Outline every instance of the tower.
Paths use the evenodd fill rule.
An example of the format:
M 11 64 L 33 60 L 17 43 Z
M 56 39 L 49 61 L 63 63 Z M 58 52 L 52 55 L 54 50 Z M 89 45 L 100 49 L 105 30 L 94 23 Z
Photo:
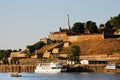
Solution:
M 69 13 L 67 16 L 67 24 L 66 29 L 69 30 L 70 30 L 70 26 L 69 17 Z

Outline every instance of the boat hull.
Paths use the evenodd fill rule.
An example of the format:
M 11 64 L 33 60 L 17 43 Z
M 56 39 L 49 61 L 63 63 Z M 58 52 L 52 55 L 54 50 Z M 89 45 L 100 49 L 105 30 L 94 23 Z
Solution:
M 61 69 L 35 69 L 35 73 L 57 73 L 61 72 Z
M 105 69 L 104 72 L 107 73 L 120 73 L 120 69 Z

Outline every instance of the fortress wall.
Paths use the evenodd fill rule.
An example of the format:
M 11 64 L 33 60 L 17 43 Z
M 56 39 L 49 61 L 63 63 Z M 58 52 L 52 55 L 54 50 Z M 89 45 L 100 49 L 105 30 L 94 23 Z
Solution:
M 90 35 L 85 35 L 73 36 L 69 36 L 69 39 L 68 40 L 72 42 L 77 42 L 75 41 L 79 42 L 78 41 L 91 40 L 97 40 L 104 39 L 103 36 L 103 34 L 94 34 Z
M 78 38 L 78 36 L 69 36 L 68 39 L 68 41 L 72 42 L 76 42 Z

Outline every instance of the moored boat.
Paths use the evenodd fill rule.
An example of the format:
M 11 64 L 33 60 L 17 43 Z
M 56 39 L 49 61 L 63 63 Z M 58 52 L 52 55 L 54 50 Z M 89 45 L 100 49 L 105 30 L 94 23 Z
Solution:
M 67 69 L 63 69 L 63 67 L 62 63 L 56 62 L 52 62 L 50 63 L 44 63 L 43 65 L 43 63 L 36 66 L 35 71 L 37 73 L 56 73 L 61 72 L 66 70 Z
M 117 64 L 109 64 L 107 65 L 106 66 L 104 70 L 104 72 L 115 73 L 120 73 L 120 64 L 115 65 Z
M 21 75 L 16 72 L 13 73 L 12 72 L 10 76 L 13 77 L 22 77 L 22 75 Z

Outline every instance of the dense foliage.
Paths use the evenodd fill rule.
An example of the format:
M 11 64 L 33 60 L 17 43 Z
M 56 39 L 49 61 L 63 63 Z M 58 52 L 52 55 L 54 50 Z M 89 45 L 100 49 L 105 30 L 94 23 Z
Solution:
M 98 33 L 98 31 L 96 23 L 91 21 L 87 21 L 86 23 L 86 27 L 89 31 L 91 33 Z
M 84 29 L 86 29 L 90 32 L 89 33 L 93 34 L 94 33 L 102 33 L 104 29 L 105 28 L 106 29 L 119 29 L 120 27 L 120 14 L 117 16 L 112 17 L 104 24 L 100 24 L 99 27 L 97 26 L 95 22 L 91 21 L 87 21 L 86 23 L 78 22 L 74 23 L 72 29 L 72 31 L 76 34 L 84 33 Z M 105 27 L 103 28 L 100 27 Z M 102 30 L 101 31 L 101 29 L 102 29 Z
M 10 49 L 6 50 L 0 50 L 0 60 L 2 60 L 3 64 L 7 64 L 8 62 L 8 57 L 9 57 L 11 52 L 14 52 Z M 16 51 L 15 49 L 14 51 Z
M 72 28 L 72 31 L 76 34 L 84 33 L 85 25 L 84 23 L 78 22 L 74 24 Z
M 111 19 L 106 22 L 106 27 L 109 28 L 120 28 L 120 13 L 118 16 L 112 17 L 111 18 Z
M 70 47 L 70 51 L 68 52 L 67 59 L 71 61 L 79 61 L 79 57 L 81 52 L 80 49 L 80 47 L 75 45 Z
M 30 57 L 34 54 L 35 50 L 40 48 L 45 45 L 45 43 L 40 41 L 41 42 L 35 43 L 37 44 L 27 46 L 27 50 L 25 52 L 27 57 Z

